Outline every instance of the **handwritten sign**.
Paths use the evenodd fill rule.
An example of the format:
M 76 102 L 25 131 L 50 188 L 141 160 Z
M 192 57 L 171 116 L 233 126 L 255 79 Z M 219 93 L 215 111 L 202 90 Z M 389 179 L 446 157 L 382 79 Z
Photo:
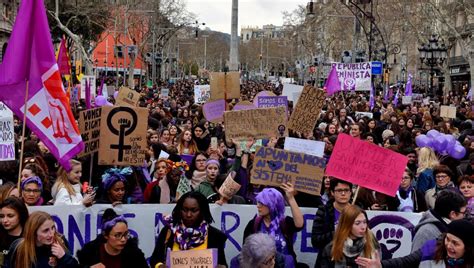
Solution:
M 283 137 L 288 136 L 287 126 L 286 128 L 287 119 L 284 107 L 277 107 L 275 108 L 266 108 L 237 111 L 228 111 L 224 113 L 224 119 L 226 130 L 226 140 L 252 137 L 256 139 L 274 137 Z
M 444 106 L 444 105 L 440 107 L 440 116 L 444 118 L 456 118 L 456 107 L 448 106 Z
M 215 123 L 222 122 L 225 109 L 225 100 L 222 99 L 220 100 L 208 102 L 203 105 L 203 113 L 205 118 L 209 121 Z
M 353 183 L 394 197 L 400 184 L 406 165 L 408 161 L 407 157 L 376 145 L 352 137 L 346 134 L 339 134 L 338 138 L 326 170 L 326 175 L 336 177 Z
M 412 103 L 412 96 L 402 96 L 402 104 L 404 105 L 408 105 Z
M 315 125 L 325 101 L 326 93 L 324 90 L 316 89 L 310 86 L 305 86 L 305 87 L 291 116 L 288 125 L 289 128 L 293 130 L 298 132 L 302 132 L 313 131 Z
M 205 249 L 203 250 L 194 250 L 172 251 L 168 251 L 168 255 L 167 259 L 169 263 L 167 263 L 167 267 L 174 268 L 188 268 L 192 267 L 207 268 L 216 268 L 218 259 L 217 254 L 217 249 Z
M 0 161 L 4 161 L 15 160 L 15 137 L 14 133 L 13 112 L 2 102 L 0 102 Z
M 415 102 L 422 103 L 423 101 L 423 94 L 415 93 L 413 93 L 412 96 L 412 101 Z
M 162 88 L 161 91 L 161 97 L 168 97 L 169 95 L 169 88 Z
M 100 136 L 101 116 L 102 108 L 88 109 L 90 110 L 81 111 L 79 115 L 79 127 L 82 139 L 84 143 L 84 150 L 80 154 L 81 157 L 97 152 L 99 150 Z
M 219 194 L 223 197 L 229 200 L 238 192 L 241 187 L 241 185 L 234 181 L 235 175 L 236 175 L 235 171 L 232 171 L 226 178 L 226 179 L 223 183 L 219 189 Z
M 305 154 L 267 147 L 257 147 L 251 175 L 251 184 L 278 186 L 284 183 L 291 182 L 297 191 L 299 191 L 314 195 L 320 195 L 321 184 L 324 173 L 324 169 L 326 166 L 326 159 L 319 157 Z
M 206 103 L 210 98 L 210 85 L 195 85 L 194 88 L 194 102 L 197 103 Z
M 223 99 L 236 99 L 240 98 L 240 72 L 226 72 L 228 73 L 220 72 L 211 72 L 210 75 L 210 80 L 211 98 L 212 100 Z
M 137 107 L 140 98 L 140 94 L 137 92 L 126 87 L 120 87 L 118 95 L 116 101 L 116 105 L 119 106 Z
M 101 165 L 116 165 L 127 166 L 125 165 L 140 166 L 144 164 L 147 147 L 147 142 L 146 138 L 148 111 L 146 108 L 118 107 L 103 106 L 102 111 L 100 126 L 99 163 Z
M 258 108 L 280 107 L 285 107 L 285 110 L 288 115 L 288 100 L 287 96 L 259 96 L 257 99 L 257 104 Z
M 320 157 L 323 157 L 324 154 L 325 144 L 324 142 L 318 141 L 300 139 L 288 137 L 285 137 L 284 149 L 288 151 L 303 153 Z

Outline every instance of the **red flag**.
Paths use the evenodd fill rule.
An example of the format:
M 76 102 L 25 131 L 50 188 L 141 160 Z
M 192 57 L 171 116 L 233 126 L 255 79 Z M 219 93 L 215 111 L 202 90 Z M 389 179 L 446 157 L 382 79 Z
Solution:
M 68 50 L 67 52 L 66 41 L 64 37 L 63 37 L 60 44 L 59 49 L 57 60 L 59 71 L 61 75 L 70 75 L 71 73 L 71 69 L 69 55 Z

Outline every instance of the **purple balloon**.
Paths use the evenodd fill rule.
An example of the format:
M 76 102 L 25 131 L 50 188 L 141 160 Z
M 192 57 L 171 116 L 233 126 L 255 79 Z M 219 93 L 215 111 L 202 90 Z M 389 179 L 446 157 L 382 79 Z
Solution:
M 456 138 L 452 135 L 446 135 L 445 137 L 447 141 L 448 144 L 447 145 L 446 150 L 448 151 L 453 147 L 456 145 Z
M 118 93 L 118 91 L 115 91 L 113 95 L 114 99 L 117 99 Z
M 431 147 L 431 140 L 428 136 L 421 134 L 423 135 L 418 135 L 415 139 L 415 141 L 418 147 Z
M 435 138 L 441 134 L 439 131 L 433 129 L 433 130 L 428 131 L 426 135 L 431 138 Z
M 101 107 L 105 105 L 106 105 L 107 101 L 107 100 L 104 96 L 100 95 L 98 96 L 96 96 L 95 100 L 95 104 L 97 107 Z
M 445 136 L 444 134 L 440 134 L 435 138 L 433 138 L 433 143 L 432 141 L 435 151 L 440 152 L 441 152 L 447 148 L 446 146 L 448 145 L 448 141 Z
M 464 146 L 460 145 L 457 145 L 449 151 L 450 156 L 456 159 L 461 159 L 465 156 L 466 152 L 466 150 Z

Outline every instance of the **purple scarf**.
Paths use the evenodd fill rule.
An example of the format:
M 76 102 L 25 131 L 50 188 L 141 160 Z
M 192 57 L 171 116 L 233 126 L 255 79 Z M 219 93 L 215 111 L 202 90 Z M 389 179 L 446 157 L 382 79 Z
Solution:
M 173 225 L 171 216 L 169 216 L 164 218 L 165 225 L 169 227 L 174 235 L 174 242 L 178 244 L 180 250 L 187 250 L 192 249 L 198 247 L 204 243 L 206 238 L 208 234 L 208 229 L 209 225 L 204 219 L 199 227 L 193 228 L 189 228 L 185 226 L 185 225 L 181 223 L 176 226 Z

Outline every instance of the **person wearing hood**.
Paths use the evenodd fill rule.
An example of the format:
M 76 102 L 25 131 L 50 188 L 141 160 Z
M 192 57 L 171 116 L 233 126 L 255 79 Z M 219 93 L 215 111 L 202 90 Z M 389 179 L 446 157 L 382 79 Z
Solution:
M 412 248 L 411 253 L 421 248 L 425 242 L 434 238 L 438 238 L 441 234 L 447 230 L 447 226 L 451 221 L 464 218 L 466 211 L 466 207 L 467 203 L 464 197 L 458 192 L 451 190 L 443 190 L 437 194 L 437 197 L 435 203 L 434 208 L 424 212 L 420 221 L 415 228 L 415 234 L 412 243 Z
M 456 187 L 452 181 L 453 174 L 449 167 L 445 165 L 439 165 L 434 168 L 433 173 L 433 177 L 435 177 L 435 187 L 432 188 L 426 191 L 425 196 L 426 203 L 429 208 L 433 208 L 435 204 L 436 199 L 439 192 L 443 190 L 448 189 L 456 190 Z
M 199 124 L 195 126 L 192 130 L 193 140 L 196 142 L 198 150 L 202 152 L 206 152 L 208 149 L 210 145 L 211 141 L 210 135 L 205 126 L 205 123 L 201 122 Z

